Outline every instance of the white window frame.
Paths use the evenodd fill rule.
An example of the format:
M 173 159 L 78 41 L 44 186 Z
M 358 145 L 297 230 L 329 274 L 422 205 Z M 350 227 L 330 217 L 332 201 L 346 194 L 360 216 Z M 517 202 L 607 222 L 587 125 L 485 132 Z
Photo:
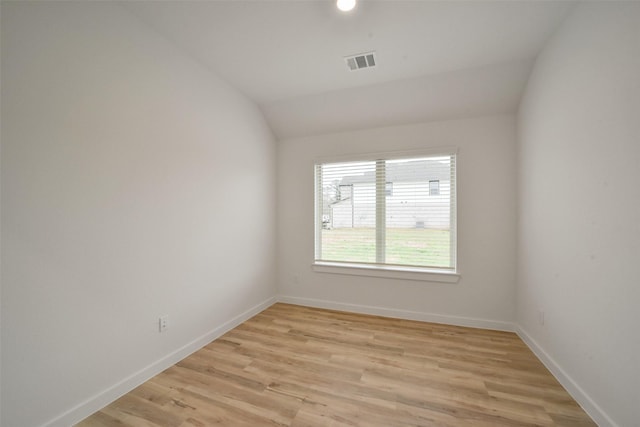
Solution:
M 322 185 L 316 172 L 318 166 L 326 163 L 375 161 L 378 168 L 380 161 L 410 158 L 444 156 L 452 155 L 456 157 L 456 166 L 453 171 L 457 176 L 458 160 L 458 149 L 453 147 L 434 148 L 436 149 L 395 152 L 370 153 L 355 155 L 325 157 L 317 158 L 314 163 L 314 194 L 315 218 L 314 259 L 312 263 L 312 268 L 315 272 L 348 275 L 377 277 L 421 281 L 457 283 L 461 275 L 458 264 L 457 243 L 457 193 L 459 185 L 456 175 L 452 180 L 450 220 L 452 224 L 450 237 L 451 241 L 451 257 L 453 268 L 449 269 L 427 268 L 408 266 L 393 266 L 389 265 L 323 261 L 315 259 L 315 254 L 321 253 L 322 213 L 322 204 L 318 202 L 318 194 L 322 194 Z M 378 242 L 385 240 L 384 220 L 385 216 L 385 204 L 377 205 L 376 216 L 376 233 Z M 376 256 L 378 260 L 384 260 L 384 245 L 376 245 Z M 384 185 L 377 187 L 377 197 L 386 198 L 386 179 Z

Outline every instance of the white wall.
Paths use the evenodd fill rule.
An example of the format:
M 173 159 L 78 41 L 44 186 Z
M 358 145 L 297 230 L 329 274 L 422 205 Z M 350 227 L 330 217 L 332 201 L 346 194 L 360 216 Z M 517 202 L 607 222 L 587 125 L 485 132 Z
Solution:
M 611 425 L 627 426 L 638 425 L 640 414 L 638 387 L 640 383 L 640 309 L 640 147 L 640 3 L 605 2 L 581 4 L 564 24 L 538 58 L 519 112 L 518 322 L 524 334 L 580 402 L 602 426 Z M 538 319 L 540 309 L 544 311 L 544 326 Z
M 120 6 L 106 2 L 2 2 L 2 426 L 38 426 L 56 419 L 55 425 L 67 425 L 84 409 L 74 408 L 155 362 L 169 362 L 168 356 L 275 295 L 274 231 L 275 227 L 275 149 L 273 137 L 255 105 L 144 26 Z M 158 334 L 158 315 L 170 317 L 169 330 Z
M 443 315 L 438 320 L 454 323 L 469 323 L 467 318 L 482 326 L 506 327 L 515 318 L 515 137 L 515 116 L 502 115 L 481 118 L 382 128 L 286 140 L 278 142 L 278 282 L 280 293 L 292 301 L 359 310 L 368 307 L 388 308 L 387 313 L 397 315 L 407 314 L 424 319 L 433 319 L 433 314 Z M 447 146 L 458 146 L 458 195 L 459 265 L 462 276 L 458 283 L 435 283 L 329 274 L 312 271 L 314 226 L 313 162 L 318 157 L 373 152 L 406 150 Z

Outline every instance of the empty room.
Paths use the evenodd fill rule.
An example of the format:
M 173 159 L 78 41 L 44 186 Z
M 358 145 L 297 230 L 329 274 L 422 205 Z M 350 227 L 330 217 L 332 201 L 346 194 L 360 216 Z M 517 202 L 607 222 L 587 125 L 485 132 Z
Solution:
M 129 426 L 563 426 L 640 427 L 640 1 L 421 1 L 383 0 L 59 1 L 1 0 L 0 424 L 4 427 Z

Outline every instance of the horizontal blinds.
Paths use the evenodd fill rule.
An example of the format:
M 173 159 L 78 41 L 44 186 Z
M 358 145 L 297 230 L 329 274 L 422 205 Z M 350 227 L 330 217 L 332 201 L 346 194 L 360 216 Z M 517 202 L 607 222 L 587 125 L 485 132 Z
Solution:
M 354 162 L 316 164 L 316 260 L 323 261 L 423 267 L 445 269 L 455 269 L 455 154 L 437 156 Z
M 320 227 L 320 237 L 321 253 L 315 255 L 317 259 L 327 261 L 371 263 L 376 263 L 376 161 L 362 162 L 338 163 L 320 165 L 317 169 L 322 192 L 317 201 L 322 207 L 322 227 Z

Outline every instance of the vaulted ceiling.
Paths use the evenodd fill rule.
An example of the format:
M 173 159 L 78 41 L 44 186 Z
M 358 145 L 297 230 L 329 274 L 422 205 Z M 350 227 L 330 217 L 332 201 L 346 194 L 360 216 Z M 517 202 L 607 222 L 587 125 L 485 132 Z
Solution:
M 440 1 L 360 0 L 355 9 L 347 13 L 338 11 L 333 0 L 266 1 L 233 1 L 139 1 L 121 3 L 130 11 L 257 103 L 261 107 L 277 138 L 284 138 L 378 126 L 456 118 L 515 111 L 534 59 L 546 41 L 570 11 L 573 3 L 562 1 Z M 369 51 L 376 51 L 378 65 L 374 68 L 350 72 L 343 57 Z

